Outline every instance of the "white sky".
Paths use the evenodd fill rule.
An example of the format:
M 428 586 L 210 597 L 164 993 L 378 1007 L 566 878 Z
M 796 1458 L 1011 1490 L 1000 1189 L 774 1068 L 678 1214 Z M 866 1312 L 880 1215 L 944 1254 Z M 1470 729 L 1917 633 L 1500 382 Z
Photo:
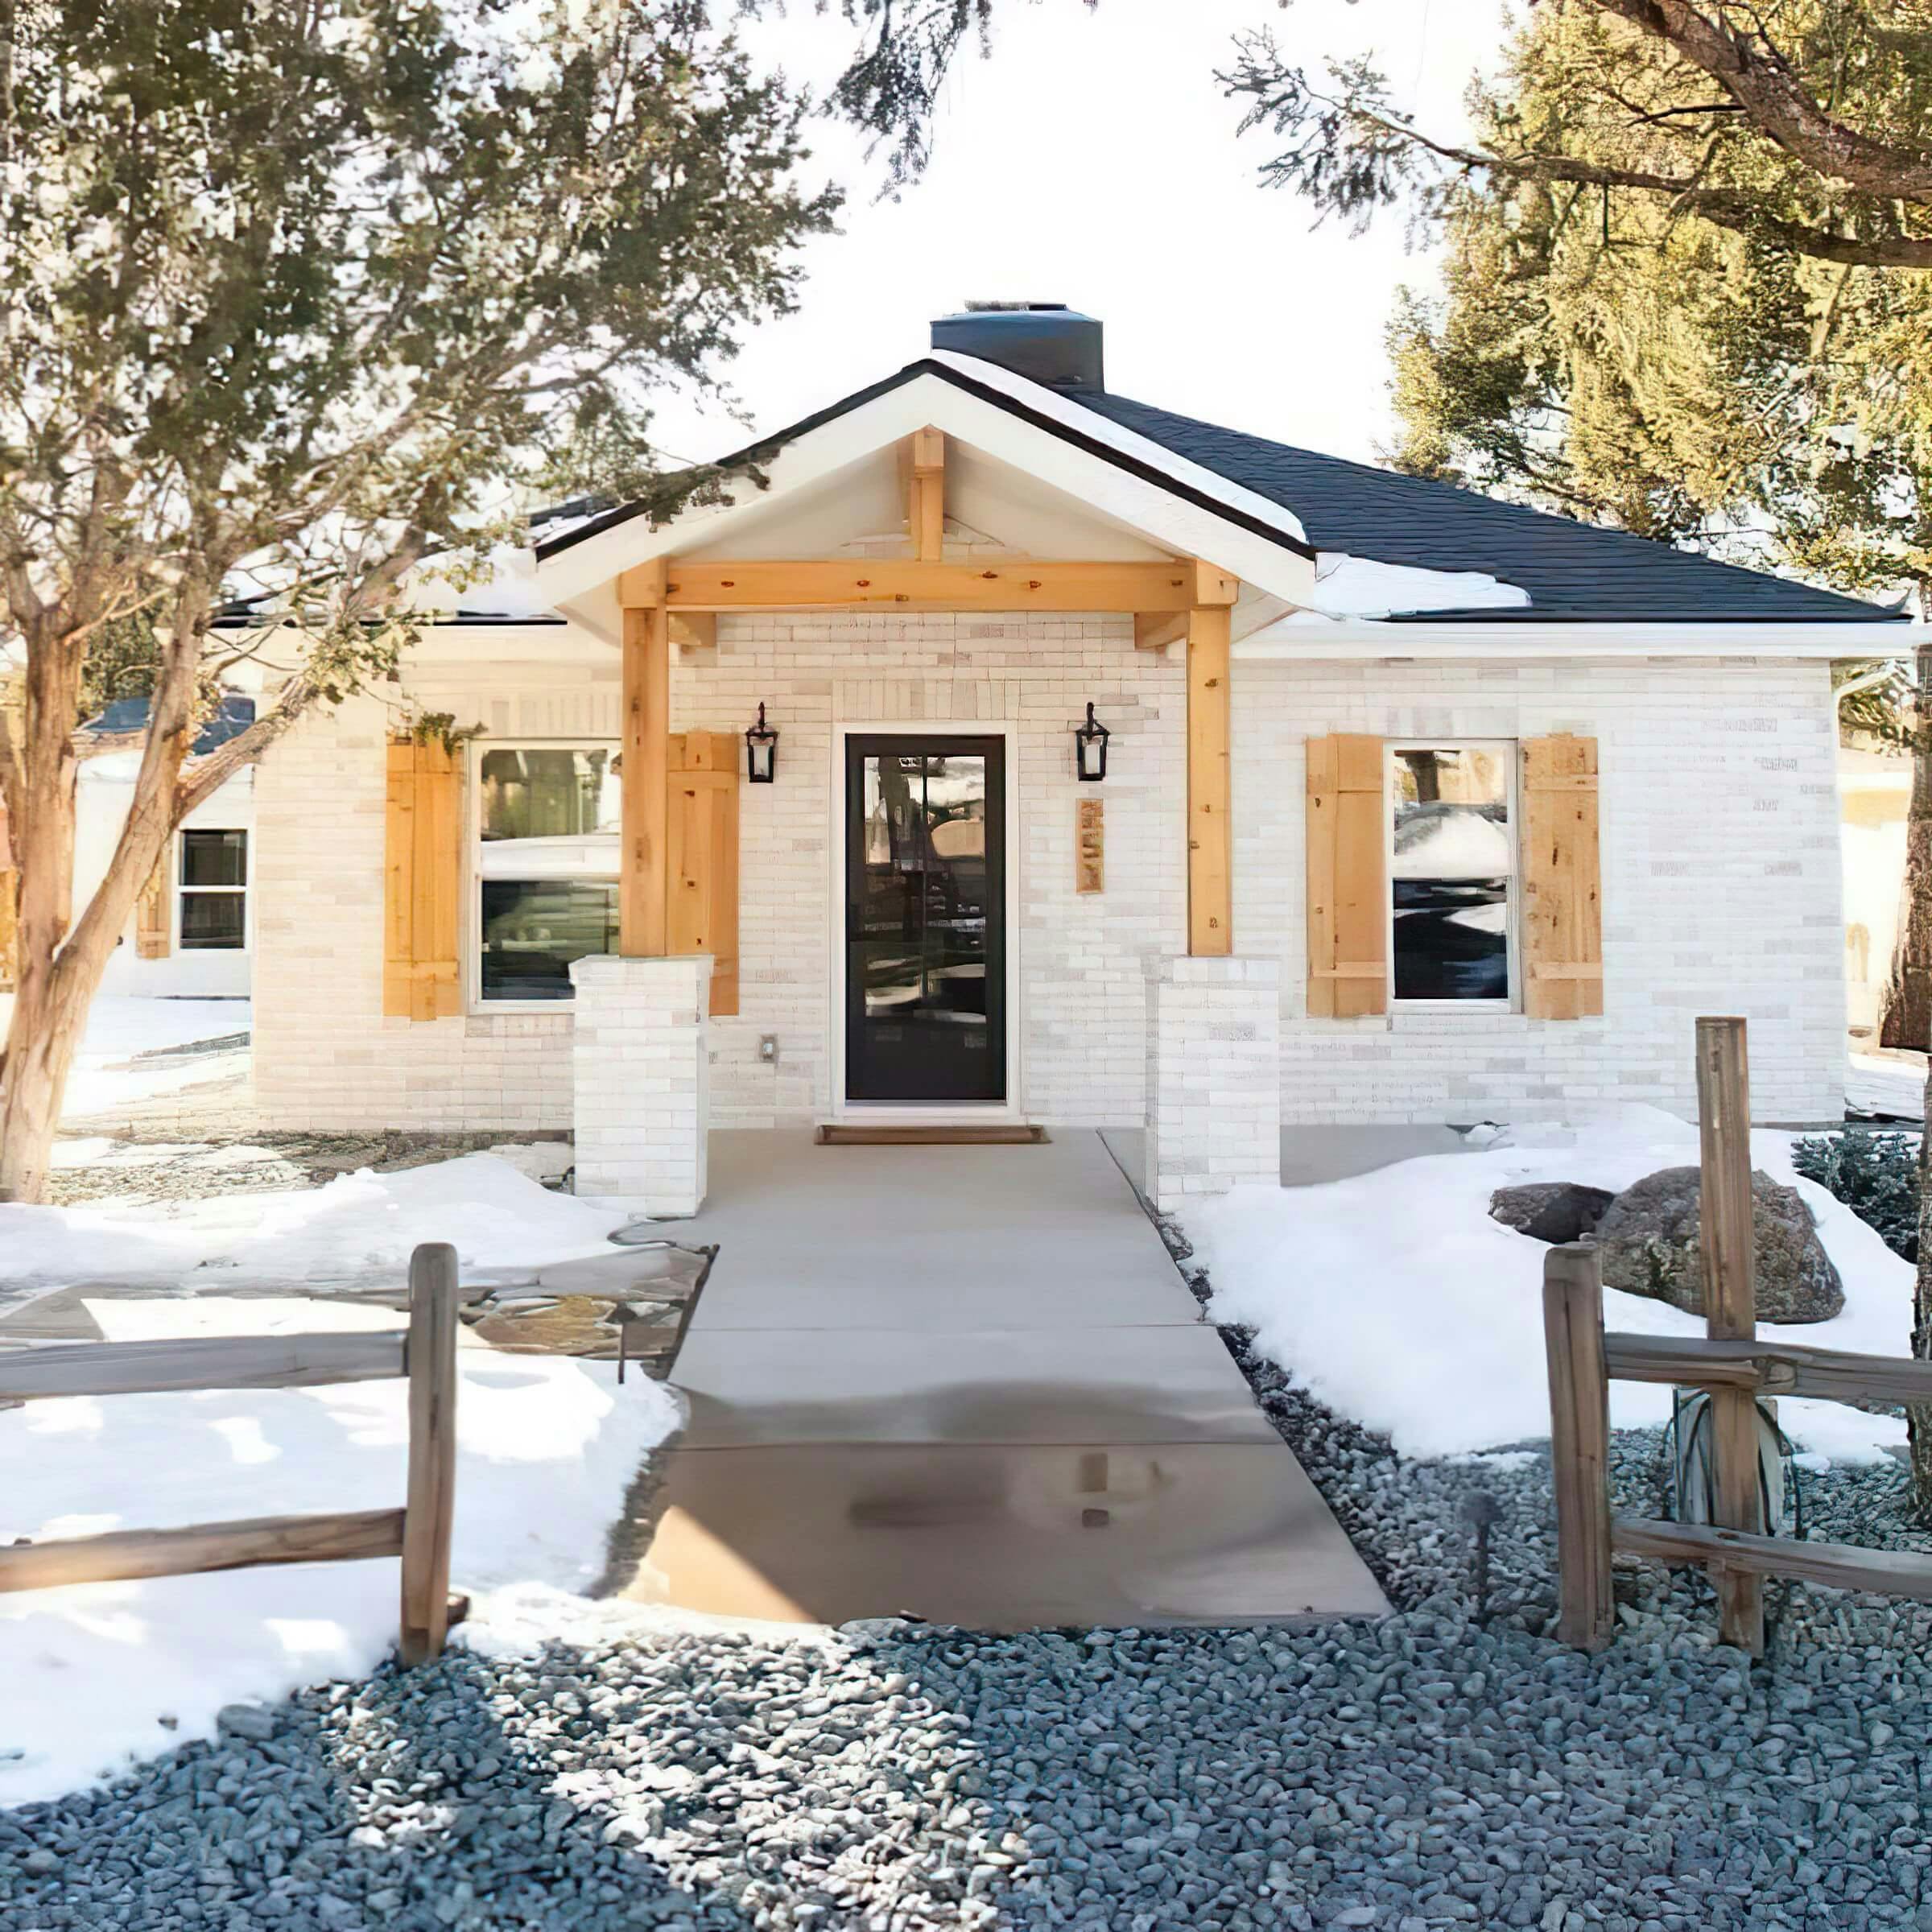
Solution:
M 993 58 L 968 55 L 949 83 L 927 175 L 896 203 L 873 201 L 881 171 L 865 169 L 853 142 L 823 125 L 816 131 L 819 164 L 852 192 L 841 232 L 811 246 L 799 314 L 757 331 L 728 374 L 758 432 L 778 429 L 924 353 L 928 320 L 974 299 L 1063 300 L 1103 320 L 1108 388 L 1163 407 L 1340 455 L 1371 459 L 1392 435 L 1383 335 L 1397 283 L 1434 286 L 1429 258 L 1408 251 L 1399 210 L 1357 238 L 1332 222 L 1311 233 L 1308 205 L 1255 180 L 1270 138 L 1258 131 L 1236 140 L 1237 110 L 1212 79 L 1240 29 L 1268 25 L 1291 58 L 1315 72 L 1323 56 L 1373 47 L 1397 96 L 1431 131 L 1461 130 L 1463 90 L 1478 65 L 1492 68 L 1504 30 L 1502 0 L 999 0 Z M 850 43 L 850 30 L 793 0 L 791 18 L 749 29 L 746 39 L 814 78 Z M 666 399 L 657 419 L 663 446 L 687 459 L 716 456 L 747 440 L 729 416 Z

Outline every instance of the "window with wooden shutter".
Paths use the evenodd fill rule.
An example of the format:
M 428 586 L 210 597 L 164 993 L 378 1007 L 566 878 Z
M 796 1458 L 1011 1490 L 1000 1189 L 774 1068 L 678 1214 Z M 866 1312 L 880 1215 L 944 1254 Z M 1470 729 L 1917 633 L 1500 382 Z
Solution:
M 1525 971 L 1525 1010 L 1533 1018 L 1567 1020 L 1604 1013 L 1597 744 L 1596 739 L 1559 734 L 1525 741 L 1523 748 L 1522 942 Z
M 171 938 L 167 856 L 164 855 L 138 896 L 136 916 L 136 947 L 138 956 L 145 960 L 163 959 L 170 956 Z
M 419 1021 L 457 1015 L 464 1009 L 458 963 L 459 904 L 461 869 L 460 769 L 457 758 L 441 742 L 420 743 L 411 738 L 391 741 L 387 749 L 386 835 L 383 1013 Z
M 1383 740 L 1366 734 L 1335 734 L 1308 741 L 1307 780 L 1307 1005 L 1310 1016 L 1344 1018 L 1384 1013 L 1388 1005 L 1388 898 Z
M 738 779 L 744 741 L 733 733 L 691 732 L 671 737 L 667 834 L 667 951 L 672 955 L 708 953 L 713 957 L 709 1012 L 714 1016 L 735 1016 L 740 1010 L 738 940 Z

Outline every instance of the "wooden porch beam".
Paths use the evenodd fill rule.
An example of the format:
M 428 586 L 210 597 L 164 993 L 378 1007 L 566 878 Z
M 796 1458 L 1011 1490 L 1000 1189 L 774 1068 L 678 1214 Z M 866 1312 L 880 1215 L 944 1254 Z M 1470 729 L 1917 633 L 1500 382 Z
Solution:
M 659 957 L 667 952 L 667 929 L 670 646 L 668 622 L 663 610 L 628 607 L 624 613 L 622 676 L 624 704 L 621 785 L 621 839 L 619 883 L 620 952 L 625 957 Z
M 1181 612 L 1199 606 L 1227 607 L 1239 592 L 1238 580 L 1195 559 L 1158 562 L 1030 561 L 964 564 L 913 560 L 671 560 L 661 586 L 649 566 L 622 573 L 619 596 L 627 609 L 660 608 L 682 612 L 824 607 L 894 607 L 946 610 Z
M 909 473 L 908 526 L 914 559 L 925 563 L 939 563 L 943 547 L 945 437 L 943 431 L 929 426 L 914 432 L 908 440 Z
M 1187 617 L 1187 799 L 1189 953 L 1196 956 L 1226 956 L 1232 953 L 1232 856 L 1229 673 L 1231 653 L 1231 613 L 1226 606 L 1195 608 Z

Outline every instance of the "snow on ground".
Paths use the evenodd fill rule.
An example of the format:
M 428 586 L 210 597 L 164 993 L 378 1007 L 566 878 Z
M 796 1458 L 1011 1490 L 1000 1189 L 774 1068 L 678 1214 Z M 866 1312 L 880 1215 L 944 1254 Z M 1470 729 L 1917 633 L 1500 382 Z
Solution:
M 1882 1116 L 1908 1122 L 1922 1120 L 1927 1077 L 1926 1056 L 1922 1054 L 1854 1054 L 1850 1055 L 1846 1084 L 1847 1108 L 1859 1113 Z
M 176 1280 L 209 1287 L 211 1270 L 229 1269 L 264 1282 L 341 1280 L 383 1274 L 397 1281 L 415 1245 L 435 1241 L 454 1243 L 465 1266 L 525 1266 L 608 1250 L 605 1237 L 625 1216 L 543 1188 L 510 1161 L 481 1153 L 396 1172 L 357 1171 L 318 1189 L 223 1195 L 180 1202 L 164 1212 L 152 1204 L 98 1203 L 64 1208 L 0 1203 L 0 1290 L 83 1280 Z
M 284 1567 L 0 1596 L 0 1806 L 57 1794 L 213 1728 L 220 1707 L 370 1670 L 394 1640 L 398 1564 L 384 1561 Z M 152 1209 L 0 1208 L 0 1287 L 22 1278 L 83 1282 L 140 1272 L 196 1276 L 202 1294 L 85 1298 L 106 1339 L 394 1327 L 398 1315 L 298 1294 L 266 1300 L 222 1296 L 221 1279 L 319 1280 L 382 1270 L 394 1281 L 417 1241 L 452 1241 L 466 1266 L 519 1266 L 610 1249 L 604 1237 L 619 1217 L 545 1191 L 507 1162 L 481 1154 L 381 1176 L 365 1170 L 316 1190 L 192 1201 L 165 1218 Z M 407 1384 L 399 1380 L 297 1390 L 222 1392 L 35 1402 L 0 1415 L 0 1543 L 287 1513 L 395 1507 L 404 1498 Z M 602 1573 L 607 1533 L 647 1450 L 675 1426 L 678 1404 L 667 1388 L 634 1374 L 618 1388 L 614 1364 L 496 1352 L 466 1338 L 461 1354 L 453 1583 L 470 1591 L 577 1593 Z
M 1213 1282 L 1212 1317 L 1254 1328 L 1256 1347 L 1331 1407 L 1390 1437 L 1399 1452 L 1414 1456 L 1456 1455 L 1547 1436 L 1550 1427 L 1541 1302 L 1544 1245 L 1495 1223 L 1487 1208 L 1496 1188 L 1537 1181 L 1575 1181 L 1620 1191 L 1654 1170 L 1698 1161 L 1696 1129 L 1658 1109 L 1633 1106 L 1570 1133 L 1518 1129 L 1513 1145 L 1407 1160 L 1347 1180 L 1298 1188 L 1245 1187 L 1188 1209 L 1182 1224 Z M 1901 1356 L 1908 1355 L 1913 1271 L 1847 1209 L 1791 1168 L 1789 1134 L 1761 1130 L 1752 1136 L 1753 1164 L 1803 1194 L 1845 1286 L 1846 1309 L 1834 1320 L 1781 1331 L 1811 1345 Z M 1799 1447 L 1823 1458 L 1869 1461 L 1905 1438 L 1903 1421 L 1816 1401 L 1782 1398 L 1779 1419 Z M 1604 1296 L 1608 1327 L 1659 1335 L 1702 1335 L 1704 1323 L 1659 1302 L 1610 1290 Z M 1659 1424 L 1670 1417 L 1669 1389 L 1620 1381 L 1612 1383 L 1612 1420 L 1620 1427 Z
M 399 1564 L 386 1560 L 272 1567 L 0 1596 L 0 1806 L 57 1795 L 192 1736 L 212 1735 L 224 1704 L 278 1699 L 306 1683 L 367 1674 L 396 1637 Z M 10 1442 L 0 1538 L 46 1538 L 283 1513 L 396 1507 L 404 1496 L 407 1384 L 400 1379 L 300 1390 L 225 1392 L 39 1402 L 0 1418 Z M 461 1349 L 453 1584 L 478 1591 L 508 1585 L 580 1592 L 602 1572 L 607 1534 L 645 1453 L 676 1424 L 676 1400 L 663 1385 L 633 1375 L 620 1389 L 613 1364 L 502 1354 L 480 1345 Z M 200 1333 L 394 1326 L 394 1315 L 312 1301 L 241 1302 L 212 1298 L 193 1304 Z M 178 1302 L 89 1303 L 111 1340 L 182 1333 Z
M 64 1114 L 76 1118 L 161 1096 L 231 1075 L 247 1066 L 247 1049 L 197 1055 L 168 1066 L 130 1067 L 135 1056 L 251 1030 L 251 1003 L 245 999 L 180 999 L 103 995 L 94 999 L 65 1097 Z M 0 1038 L 3 1038 L 12 1005 L 11 994 L 0 994 Z

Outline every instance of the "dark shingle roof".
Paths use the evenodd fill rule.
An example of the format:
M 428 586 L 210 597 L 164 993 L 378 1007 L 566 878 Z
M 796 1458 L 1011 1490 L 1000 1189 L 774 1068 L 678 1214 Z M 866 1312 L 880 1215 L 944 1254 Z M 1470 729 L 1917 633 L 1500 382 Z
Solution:
M 1317 550 L 1440 571 L 1483 571 L 1529 592 L 1529 608 L 1422 613 L 1398 621 L 1494 620 L 1875 622 L 1897 617 L 1901 613 L 1633 536 L 1503 502 L 1463 489 L 1278 444 L 1160 410 L 1108 392 L 1069 390 L 1060 393 L 1102 416 L 1295 513 Z

